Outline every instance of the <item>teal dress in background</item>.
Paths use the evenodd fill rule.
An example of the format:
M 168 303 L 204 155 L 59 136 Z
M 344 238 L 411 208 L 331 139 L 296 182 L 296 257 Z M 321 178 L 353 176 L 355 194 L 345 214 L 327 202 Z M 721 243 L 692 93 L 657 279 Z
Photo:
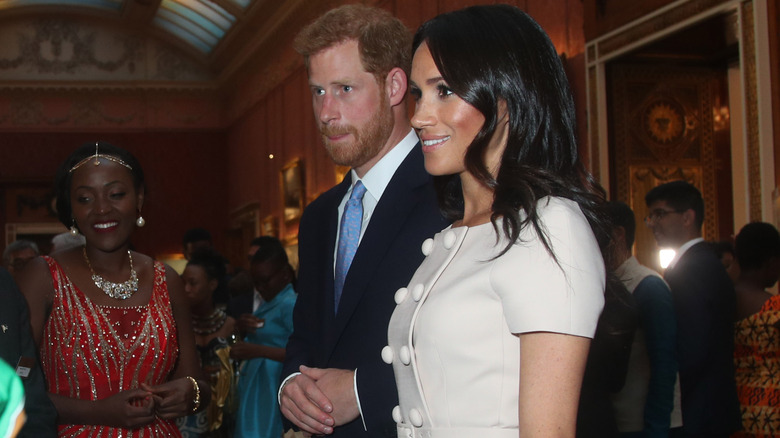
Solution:
M 282 418 L 277 401 L 277 395 L 283 363 L 266 358 L 255 358 L 241 362 L 238 383 L 238 411 L 236 415 L 235 438 L 280 438 L 283 432 Z M 297 295 L 290 283 L 273 300 L 263 303 L 254 313 L 255 317 L 266 320 L 264 326 L 247 335 L 243 341 L 273 347 L 284 348 L 293 330 L 293 309 Z
M 21 380 L 12 367 L 2 360 L 0 360 L 0 437 L 6 437 L 15 436 L 25 421 L 26 416 L 22 414 L 25 402 L 24 388 Z

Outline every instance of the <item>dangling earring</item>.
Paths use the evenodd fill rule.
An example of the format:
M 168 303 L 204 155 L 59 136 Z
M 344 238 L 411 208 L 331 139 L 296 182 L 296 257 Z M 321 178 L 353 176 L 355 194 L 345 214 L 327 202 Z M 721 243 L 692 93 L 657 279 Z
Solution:
M 79 235 L 79 231 L 77 227 L 76 228 L 75 220 L 73 220 L 73 223 L 69 229 L 70 234 L 75 237 Z
M 136 221 L 136 225 L 140 228 L 140 227 L 144 227 L 146 223 L 145 219 L 139 214 L 139 215 Z

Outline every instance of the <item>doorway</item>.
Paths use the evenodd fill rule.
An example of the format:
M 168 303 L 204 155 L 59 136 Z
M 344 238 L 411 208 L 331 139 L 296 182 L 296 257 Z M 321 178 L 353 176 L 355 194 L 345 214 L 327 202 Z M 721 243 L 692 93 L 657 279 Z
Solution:
M 642 263 L 660 270 L 658 251 L 653 236 L 641 221 L 646 214 L 644 195 L 650 188 L 667 181 L 683 178 L 701 189 L 705 201 L 704 237 L 709 240 L 727 240 L 749 220 L 773 220 L 774 159 L 771 138 L 771 116 L 768 128 L 756 115 L 757 108 L 771 95 L 763 78 L 770 74 L 756 63 L 756 52 L 764 49 L 757 20 L 762 20 L 759 8 L 766 8 L 766 0 L 742 1 L 693 0 L 676 2 L 615 31 L 587 43 L 588 125 L 594 171 L 610 193 L 610 199 L 626 202 L 634 209 L 637 219 L 635 254 Z M 769 156 L 763 166 L 761 156 Z M 763 145 L 760 138 L 770 138 Z

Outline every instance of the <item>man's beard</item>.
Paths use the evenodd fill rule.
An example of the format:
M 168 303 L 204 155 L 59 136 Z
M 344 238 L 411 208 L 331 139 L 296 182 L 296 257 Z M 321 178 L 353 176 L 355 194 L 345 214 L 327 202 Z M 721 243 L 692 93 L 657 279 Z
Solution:
M 353 167 L 358 167 L 364 164 L 374 157 L 382 150 L 391 134 L 393 126 L 393 116 L 390 107 L 387 103 L 387 97 L 382 93 L 378 109 L 361 130 L 351 125 L 320 125 L 320 131 L 325 146 L 332 160 L 339 165 Z M 327 137 L 348 134 L 354 139 L 348 143 L 331 143 Z

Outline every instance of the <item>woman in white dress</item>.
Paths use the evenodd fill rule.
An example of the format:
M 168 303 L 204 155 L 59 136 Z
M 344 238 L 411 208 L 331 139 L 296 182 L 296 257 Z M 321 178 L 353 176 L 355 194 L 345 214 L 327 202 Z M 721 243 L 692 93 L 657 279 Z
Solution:
M 394 367 L 401 403 L 393 412 L 400 436 L 441 438 L 574 437 L 580 387 L 589 347 L 604 302 L 605 270 L 600 243 L 606 243 L 603 223 L 596 211 L 604 195 L 578 159 L 573 101 L 560 59 L 545 32 L 527 15 L 511 5 L 474 6 L 438 16 L 421 27 L 415 35 L 410 90 L 417 103 L 412 123 L 421 138 L 426 169 L 438 179 L 441 208 L 454 223 L 421 246 L 426 258 L 407 287 L 396 292 L 397 307 L 389 325 L 389 345 L 382 350 L 383 359 Z

